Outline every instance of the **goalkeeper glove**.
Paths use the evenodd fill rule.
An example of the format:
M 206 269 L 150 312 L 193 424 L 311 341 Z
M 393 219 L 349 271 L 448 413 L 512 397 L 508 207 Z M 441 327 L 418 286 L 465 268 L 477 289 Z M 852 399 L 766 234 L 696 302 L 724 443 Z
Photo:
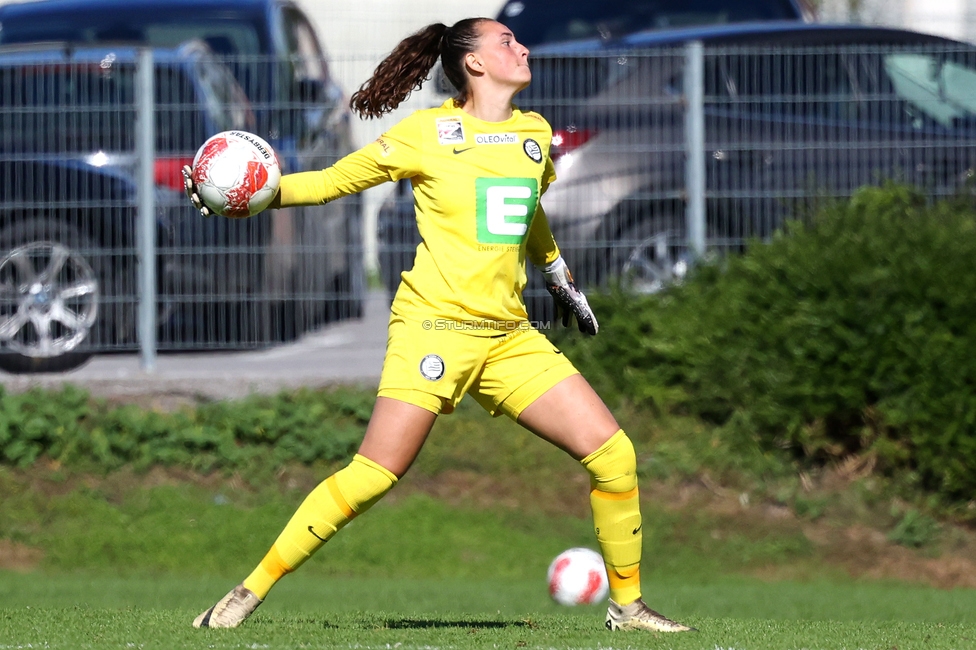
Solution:
M 192 170 L 190 166 L 184 165 L 182 171 L 184 179 L 184 187 L 185 193 L 194 207 L 205 217 L 210 217 L 214 214 L 202 201 L 197 193 L 195 185 L 192 176 Z
M 557 320 L 562 317 L 563 326 L 569 326 L 570 318 L 575 315 L 580 332 L 595 336 L 599 328 L 598 322 L 585 297 L 576 287 L 569 269 L 561 255 L 556 260 L 540 269 L 544 275 L 547 289 L 553 297 L 555 305 L 555 312 Z

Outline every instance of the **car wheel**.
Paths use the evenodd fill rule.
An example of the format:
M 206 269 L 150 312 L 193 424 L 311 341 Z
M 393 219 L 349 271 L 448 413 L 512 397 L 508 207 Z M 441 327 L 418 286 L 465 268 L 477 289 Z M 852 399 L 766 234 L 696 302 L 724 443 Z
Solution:
M 0 235 L 0 242 L 4 255 L 0 262 L 0 369 L 13 373 L 46 372 L 62 372 L 79 366 L 90 358 L 92 353 L 78 350 L 90 337 L 99 315 L 99 298 L 102 290 L 101 273 L 84 254 L 92 249 L 86 238 L 62 224 L 34 220 L 11 226 Z
M 613 245 L 610 267 L 621 287 L 637 293 L 647 294 L 659 292 L 671 283 L 681 280 L 687 272 L 688 266 L 684 234 L 671 230 L 655 230 L 652 224 L 637 223 L 625 228 Z

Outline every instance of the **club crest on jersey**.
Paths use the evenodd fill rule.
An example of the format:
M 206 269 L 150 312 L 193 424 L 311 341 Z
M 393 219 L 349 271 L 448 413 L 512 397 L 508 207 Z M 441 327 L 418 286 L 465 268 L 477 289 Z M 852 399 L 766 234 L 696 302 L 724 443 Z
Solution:
M 439 356 L 435 354 L 428 354 L 420 361 L 419 369 L 422 376 L 426 379 L 432 381 L 436 381 L 442 378 L 445 372 L 445 365 L 443 359 Z
M 442 145 L 459 144 L 465 142 L 463 127 L 460 118 L 437 118 L 436 123 L 439 143 Z
M 475 138 L 476 145 L 516 144 L 519 142 L 519 136 L 515 133 L 494 133 L 492 134 L 477 134 Z
M 540 145 L 534 139 L 526 139 L 523 144 L 523 148 L 527 156 L 535 162 L 537 163 L 541 163 L 543 158 Z

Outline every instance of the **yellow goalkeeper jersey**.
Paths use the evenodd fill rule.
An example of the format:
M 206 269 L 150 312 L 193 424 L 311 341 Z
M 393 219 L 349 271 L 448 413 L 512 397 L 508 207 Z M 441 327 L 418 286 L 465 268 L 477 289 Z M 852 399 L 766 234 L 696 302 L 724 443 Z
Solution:
M 528 320 L 521 293 L 526 283 L 526 258 L 539 265 L 555 260 L 560 255 L 539 200 L 556 175 L 549 154 L 552 133 L 549 124 L 538 114 L 515 109 L 511 118 L 502 122 L 486 122 L 467 114 L 448 100 L 441 107 L 414 112 L 372 143 L 347 156 L 326 170 L 286 175 L 280 183 L 281 206 L 323 203 L 389 181 L 411 179 L 417 222 L 422 241 L 418 247 L 413 268 L 405 272 L 392 306 L 394 314 L 418 321 L 442 320 L 469 323 L 464 329 L 476 334 L 490 336 Z

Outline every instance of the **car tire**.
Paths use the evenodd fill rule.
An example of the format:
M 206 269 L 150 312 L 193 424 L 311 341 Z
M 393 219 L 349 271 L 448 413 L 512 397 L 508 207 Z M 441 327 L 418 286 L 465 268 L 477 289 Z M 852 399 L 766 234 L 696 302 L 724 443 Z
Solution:
M 90 342 L 94 331 L 109 332 L 108 312 L 98 309 L 106 278 L 106 261 L 93 247 L 88 238 L 71 226 L 51 220 L 34 218 L 9 225 L 0 232 L 0 327 L 0 369 L 12 373 L 40 373 L 63 372 L 79 367 L 91 357 L 92 352 L 80 350 L 85 342 Z

